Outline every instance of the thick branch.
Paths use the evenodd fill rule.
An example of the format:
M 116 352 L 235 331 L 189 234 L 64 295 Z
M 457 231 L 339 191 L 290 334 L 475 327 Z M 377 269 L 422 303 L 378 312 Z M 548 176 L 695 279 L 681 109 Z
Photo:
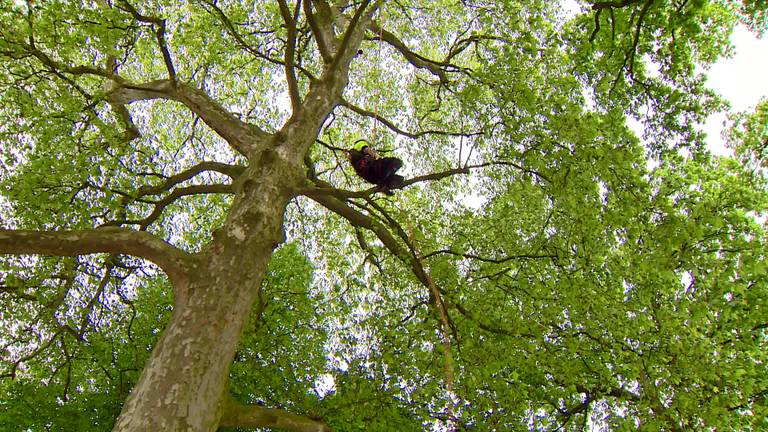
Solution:
M 175 95 L 175 99 L 185 105 L 199 116 L 210 127 L 226 140 L 235 150 L 248 157 L 257 143 L 267 137 L 267 133 L 256 126 L 243 121 L 220 105 L 204 91 L 187 85 L 180 85 Z
M 330 184 L 317 179 L 312 179 L 320 187 L 303 188 L 298 191 L 299 194 L 311 197 L 320 194 L 333 196 L 340 199 L 357 198 L 365 198 L 375 193 L 379 190 L 375 187 L 360 191 L 351 191 L 335 188 Z M 469 168 L 456 168 L 449 170 L 415 177 L 405 180 L 402 187 L 405 187 L 416 183 L 428 181 L 435 181 L 455 175 L 460 174 L 467 174 L 470 172 Z
M 293 16 L 285 0 L 278 0 L 279 8 L 287 29 L 287 38 L 285 52 L 285 62 L 284 66 L 287 83 L 292 106 L 294 113 L 298 110 L 301 104 L 301 97 L 299 92 L 297 80 L 295 72 L 295 58 L 297 31 L 296 23 L 300 6 L 301 0 L 298 0 Z
M 504 161 L 492 162 L 474 165 L 470 165 L 460 168 L 455 168 L 439 172 L 427 174 L 406 179 L 403 184 L 402 188 L 421 182 L 434 181 L 438 181 L 455 175 L 464 174 L 469 174 L 472 169 L 481 168 L 498 165 L 507 166 L 511 166 L 525 173 L 533 175 L 548 182 L 551 182 L 547 177 L 535 171 L 524 168 L 515 163 Z M 320 187 L 312 187 L 299 189 L 298 194 L 312 197 L 320 194 L 333 196 L 340 199 L 357 198 L 366 198 L 379 190 L 375 187 L 360 191 L 351 191 L 335 188 L 329 183 L 321 181 L 318 179 L 312 179 Z
M 330 432 L 331 430 L 327 425 L 320 421 L 306 417 L 297 415 L 281 409 L 267 408 L 256 405 L 242 405 L 230 398 L 225 407 L 219 426 L 222 427 L 234 427 L 278 429 L 296 432 Z
M 332 63 L 325 68 L 321 77 L 313 81 L 300 109 L 295 111 L 276 136 L 278 145 L 288 144 L 286 149 L 291 153 L 302 157 L 314 142 L 321 127 L 342 98 L 342 94 L 349 81 L 349 67 L 363 38 L 364 33 L 372 14 L 376 11 L 381 0 L 377 0 L 373 6 L 368 7 L 369 1 L 364 1 L 356 10 L 355 16 L 351 19 L 337 54 Z
M 322 193 L 314 193 L 322 190 L 318 189 L 306 190 L 305 195 L 329 210 L 330 210 L 344 218 L 353 226 L 367 229 L 375 234 L 383 244 L 387 250 L 409 267 L 417 278 L 424 286 L 429 288 L 430 284 L 426 273 L 414 253 L 410 250 L 404 247 L 393 235 L 386 226 L 377 220 L 351 207 L 344 201 L 336 197 Z
M 191 256 L 170 244 L 149 233 L 121 228 L 112 227 L 75 231 L 38 231 L 16 230 L 0 230 L 0 254 L 36 254 L 58 256 L 72 256 L 101 253 L 127 254 L 146 259 L 156 264 L 172 278 L 182 277 L 190 265 Z
M 380 38 L 401 53 L 406 59 L 410 63 L 415 67 L 421 69 L 425 69 L 434 75 L 438 77 L 441 83 L 447 83 L 448 79 L 444 68 L 452 65 L 442 64 L 426 58 L 412 51 L 399 39 L 393 34 L 385 30 L 376 23 L 371 21 L 370 28 L 376 35 L 376 39 Z M 457 66 L 451 66 L 458 70 Z
M 598 2 L 592 3 L 592 10 L 598 10 L 610 8 L 622 8 L 635 3 L 639 3 L 641 0 L 625 0 L 621 1 L 610 1 Z
M 348 220 L 353 226 L 365 228 L 375 233 L 388 250 L 408 266 L 423 285 L 429 289 L 431 302 L 436 306 L 445 336 L 452 326 L 444 303 L 439 290 L 423 264 L 423 259 L 432 255 L 423 256 L 398 224 L 377 207 L 385 216 L 389 225 L 394 227 L 408 248 L 403 247 L 382 223 L 350 207 L 345 200 L 354 197 L 366 198 L 372 204 L 368 198 L 375 190 L 356 192 L 343 191 L 332 187 L 326 183 L 314 178 L 315 183 L 323 187 L 302 189 L 300 193 L 309 197 L 325 207 Z M 503 162 L 491 162 L 483 164 L 463 167 L 412 178 L 405 182 L 404 186 L 424 181 L 433 181 L 459 174 L 468 174 L 471 168 L 479 168 L 498 164 L 518 166 L 511 163 Z M 526 258 L 545 258 L 541 256 L 526 256 Z M 450 351 L 450 345 L 446 348 Z M 461 311 L 466 315 L 466 311 Z M 554 256 L 545 256 L 550 258 Z
M 403 184 L 403 187 L 411 185 L 416 183 L 430 181 L 437 181 L 449 177 L 460 174 L 470 174 L 470 167 L 466 167 L 464 168 L 456 168 L 440 172 L 423 175 L 410 178 L 405 180 Z
M 174 100 L 182 103 L 201 118 L 208 125 L 232 146 L 235 150 L 247 157 L 259 141 L 268 135 L 257 126 L 246 123 L 224 108 L 204 91 L 193 87 L 187 84 L 176 84 L 169 80 L 157 80 L 141 84 L 124 84 L 113 81 L 111 88 L 107 89 L 107 98 L 114 104 L 126 104 L 136 101 L 158 99 L 165 99 Z
M 307 0 L 303 2 L 303 6 L 307 21 L 313 34 L 323 61 L 327 64 L 332 63 L 334 54 L 331 50 L 333 42 L 333 34 L 331 25 L 329 21 L 331 17 L 330 8 L 324 1 L 315 1 Z M 319 10 L 317 15 L 312 12 L 312 6 L 313 2 Z M 321 21 L 325 21 L 321 25 Z
M 437 316 L 440 321 L 444 338 L 448 338 L 451 329 L 456 337 L 455 329 L 449 317 L 438 288 L 424 266 L 417 250 L 411 239 L 397 223 L 378 206 L 376 207 L 383 215 L 407 247 L 403 246 L 383 223 L 376 219 L 350 207 L 346 202 L 329 195 L 320 194 L 314 195 L 308 194 L 306 195 L 323 206 L 346 219 L 353 226 L 368 229 L 374 233 L 384 245 L 387 250 L 409 268 L 423 286 L 427 288 L 430 302 L 436 309 Z M 447 347 L 446 356 L 450 357 L 450 341 Z M 448 377 L 452 382 L 452 370 L 448 370 Z M 373 205 L 372 201 L 368 200 L 369 204 Z
M 335 58 L 328 71 L 345 70 L 345 75 L 351 60 L 356 53 L 363 38 L 364 33 L 370 22 L 372 15 L 380 7 L 381 0 L 376 1 L 369 12 L 365 13 L 371 0 L 363 0 L 360 5 L 356 10 L 344 34 Z
M 145 186 L 140 188 L 136 194 L 136 198 L 139 198 L 151 195 L 155 195 L 172 190 L 171 188 L 206 171 L 215 171 L 227 175 L 233 180 L 237 178 L 245 169 L 240 166 L 211 161 L 206 161 L 197 164 L 177 174 L 167 178 L 162 184 L 154 186 Z
M 598 9 L 594 16 L 595 26 L 595 27 L 589 38 L 590 43 L 591 42 L 595 42 L 594 41 L 601 28 L 600 25 L 600 17 L 602 10 Z
M 408 261 L 409 252 L 401 245 L 385 226 L 378 221 L 350 207 L 346 202 L 336 197 L 321 193 L 312 193 L 319 189 L 305 190 L 308 197 L 330 210 L 346 219 L 353 226 L 367 229 L 373 232 L 390 252 L 401 260 Z M 427 283 L 426 278 L 422 282 Z

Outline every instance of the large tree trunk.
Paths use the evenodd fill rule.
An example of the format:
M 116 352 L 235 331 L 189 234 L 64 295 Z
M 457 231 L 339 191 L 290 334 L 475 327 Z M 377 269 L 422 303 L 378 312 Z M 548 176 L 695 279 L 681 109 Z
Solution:
M 223 269 L 218 276 L 232 280 L 223 285 L 212 279 L 209 283 L 202 283 L 208 271 L 201 271 L 200 283 L 190 285 L 191 291 L 186 304 L 177 306 L 170 321 L 144 369 L 140 380 L 128 399 L 114 428 L 115 431 L 216 431 L 221 413 L 221 405 L 226 392 L 228 371 L 242 328 L 259 287 L 260 279 L 251 281 L 234 280 L 234 272 Z M 252 265 L 255 271 L 257 266 L 263 272 L 264 264 Z
M 174 281 L 175 307 L 170 322 L 152 353 L 137 385 L 127 400 L 114 427 L 115 431 L 216 431 L 228 398 L 229 368 L 253 303 L 258 295 L 269 259 L 274 249 L 283 239 L 283 215 L 292 190 L 299 179 L 297 166 L 279 158 L 275 151 L 268 151 L 238 180 L 236 197 L 228 219 L 224 226 L 214 234 L 214 240 L 197 258 L 187 275 Z
M 175 309 L 170 323 L 154 350 L 135 389 L 127 400 L 114 428 L 116 432 L 159 431 L 184 431 L 205 432 L 217 430 L 223 416 L 227 424 L 261 427 L 274 427 L 298 431 L 327 431 L 325 424 L 286 413 L 255 406 L 246 412 L 230 400 L 228 393 L 229 368 L 251 307 L 259 292 L 268 261 L 274 249 L 283 239 L 284 212 L 288 202 L 307 182 L 303 160 L 325 120 L 340 100 L 348 79 L 349 65 L 356 53 L 378 2 L 371 8 L 367 0 L 358 7 L 338 45 L 335 55 L 322 76 L 312 82 L 303 101 L 297 90 L 292 61 L 285 63 L 293 112 L 281 131 L 269 136 L 242 123 L 202 93 L 190 87 L 171 87 L 164 81 L 149 84 L 138 90 L 112 91 L 130 101 L 165 96 L 182 102 L 194 111 L 248 160 L 248 166 L 234 183 L 235 198 L 224 226 L 215 233 L 213 240 L 184 275 L 174 276 Z

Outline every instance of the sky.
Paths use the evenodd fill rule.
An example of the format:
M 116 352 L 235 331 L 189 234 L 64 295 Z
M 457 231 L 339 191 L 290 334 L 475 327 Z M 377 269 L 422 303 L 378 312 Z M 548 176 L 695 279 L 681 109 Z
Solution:
M 708 86 L 716 91 L 723 97 L 731 102 L 732 110 L 737 111 L 753 110 L 759 100 L 763 97 L 768 97 L 768 35 L 760 40 L 744 26 L 738 26 L 733 33 L 731 39 L 735 47 L 735 55 L 731 58 L 721 59 L 707 72 L 708 78 Z M 715 154 L 728 154 L 721 136 L 725 115 L 710 116 L 704 128 L 708 136 L 708 144 Z

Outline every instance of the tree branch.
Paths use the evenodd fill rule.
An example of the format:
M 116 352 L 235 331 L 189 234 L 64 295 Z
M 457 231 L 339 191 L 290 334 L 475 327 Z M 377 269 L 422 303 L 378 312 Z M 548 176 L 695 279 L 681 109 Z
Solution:
M 455 168 L 439 172 L 427 174 L 406 179 L 403 183 L 402 188 L 421 182 L 434 181 L 438 181 L 451 176 L 462 174 L 469 174 L 472 169 L 481 168 L 498 165 L 507 166 L 511 166 L 525 173 L 533 175 L 548 182 L 552 182 L 547 177 L 535 171 L 524 168 L 513 162 L 499 161 L 480 164 L 470 165 L 460 168 Z M 333 196 L 340 199 L 359 198 L 365 198 L 377 192 L 377 188 L 373 187 L 360 191 L 350 191 L 336 188 L 329 183 L 323 181 L 315 178 L 313 181 L 319 187 L 312 187 L 302 188 L 297 191 L 298 194 L 307 196 L 311 198 L 319 194 Z
M 601 28 L 600 23 L 600 17 L 602 10 L 603 9 L 598 9 L 594 15 L 595 27 L 589 38 L 590 43 L 594 42 L 595 39 Z
M 381 0 L 376 0 L 375 4 L 369 8 L 370 1 L 365 0 L 357 9 L 347 28 L 342 42 L 333 62 L 325 67 L 320 78 L 312 81 L 308 92 L 300 109 L 293 114 L 278 132 L 276 142 L 280 145 L 287 144 L 287 149 L 302 157 L 314 142 L 320 129 L 341 99 L 343 92 L 349 81 L 349 71 L 350 65 L 359 47 L 372 14 L 377 10 Z
M 388 250 L 405 264 L 409 266 L 414 274 L 424 286 L 429 289 L 431 303 L 435 305 L 444 332 L 454 328 L 439 291 L 421 260 L 431 256 L 443 252 L 439 251 L 423 257 L 418 251 L 410 238 L 394 220 L 384 213 L 382 209 L 377 208 L 387 219 L 388 223 L 396 228 L 402 241 L 409 247 L 403 247 L 383 224 L 372 218 L 350 207 L 344 200 L 355 197 L 366 198 L 371 205 L 370 195 L 375 192 L 375 188 L 366 191 L 354 192 L 345 191 L 333 188 L 330 184 L 314 179 L 321 187 L 301 189 L 300 193 L 307 196 L 332 211 L 345 218 L 355 227 L 362 227 L 374 232 Z M 463 167 L 412 178 L 405 181 L 404 186 L 410 185 L 418 182 L 439 180 L 453 175 L 469 173 L 471 168 L 479 168 L 498 164 L 518 166 L 512 163 L 502 162 L 493 162 L 483 164 Z M 522 255 L 517 258 L 557 258 L 551 255 Z M 486 325 L 480 324 L 481 328 L 499 333 L 508 334 Z M 454 305 L 462 314 L 469 317 L 470 313 L 458 305 Z M 493 262 L 503 262 L 514 258 L 510 257 L 503 260 Z M 446 254 L 453 251 L 444 251 Z M 470 256 L 479 259 L 483 258 Z
M 366 110 L 351 103 L 343 99 L 340 104 L 340 105 L 362 116 L 373 118 L 383 124 L 394 132 L 412 139 L 416 139 L 428 135 L 432 135 L 465 137 L 469 137 L 483 135 L 483 132 L 464 133 L 458 132 L 452 132 L 435 130 L 431 130 L 416 132 L 409 132 L 399 128 L 399 127 L 379 114 Z
M 440 172 L 423 175 L 410 178 L 405 180 L 402 187 L 405 187 L 416 183 L 430 181 L 437 181 L 449 177 L 460 174 L 469 174 L 472 167 L 466 167 L 462 168 L 456 168 Z
M 352 226 L 366 229 L 374 233 L 389 251 L 400 260 L 407 263 L 410 255 L 408 251 L 403 247 L 383 224 L 376 220 L 354 209 L 341 199 L 321 192 L 320 188 L 304 190 L 305 195 L 329 210 L 339 215 L 348 221 Z M 426 279 L 419 278 L 426 284 Z
M 653 4 L 654 0 L 647 0 L 640 11 L 639 14 L 632 40 L 632 46 L 625 53 L 623 62 L 612 83 L 610 91 L 612 93 L 617 86 L 622 76 L 622 70 L 626 70 L 629 76 L 633 76 L 635 55 L 637 54 L 637 50 L 640 40 L 640 35 L 642 28 L 642 24 L 645 17 Z M 632 14 L 628 24 L 632 25 L 637 14 L 637 9 Z M 608 9 L 613 13 L 613 9 L 612 7 Z
M 389 224 L 394 227 L 403 243 L 398 240 L 382 222 L 353 208 L 345 201 L 329 194 L 315 193 L 322 190 L 319 188 L 307 190 L 305 195 L 331 211 L 346 219 L 352 226 L 366 229 L 374 233 L 390 253 L 408 267 L 422 285 L 428 289 L 430 302 L 438 309 L 438 318 L 440 318 L 440 309 L 445 307 L 441 305 L 442 299 L 433 293 L 436 286 L 425 269 L 412 242 L 399 225 L 390 217 L 384 213 L 384 216 Z M 384 212 L 379 207 L 379 212 Z
M 242 35 L 240 35 L 232 22 L 218 5 L 213 0 L 201 0 L 201 3 L 213 10 L 212 14 L 221 22 L 224 28 L 230 36 L 232 36 L 241 48 L 255 57 L 276 65 L 284 66 L 285 62 L 270 56 L 256 49 L 245 41 Z M 306 69 L 299 65 L 295 65 L 295 69 L 299 70 L 306 76 L 311 79 L 313 79 L 313 75 Z M 269 31 L 261 33 L 274 33 L 273 31 Z
M 334 54 L 331 50 L 333 35 L 330 25 L 326 22 L 324 26 L 319 23 L 316 15 L 312 11 L 312 3 L 316 4 L 320 18 L 330 22 L 330 7 L 323 1 L 318 1 L 304 0 L 303 6 L 307 21 L 313 34 L 323 61 L 327 64 L 332 63 Z
M 79 340 L 83 340 L 85 334 L 88 329 L 88 326 L 92 324 L 89 318 L 95 309 L 100 298 L 106 289 L 109 282 L 112 277 L 112 273 L 119 262 L 118 260 L 118 256 L 114 254 L 110 254 L 105 260 L 104 265 L 104 273 L 102 276 L 97 288 L 84 308 L 82 309 L 80 322 L 76 331 L 76 338 Z
M 34 254 L 58 256 L 72 256 L 101 253 L 127 254 L 146 259 L 156 264 L 173 279 L 183 276 L 188 270 L 192 256 L 168 243 L 147 232 L 130 230 L 123 228 L 111 227 L 87 230 L 67 231 L 0 230 L 0 254 Z
M 337 52 L 337 56 L 334 62 L 338 63 L 344 54 L 350 47 L 352 43 L 352 38 L 355 33 L 358 32 L 358 26 L 366 9 L 370 3 L 370 0 L 363 0 L 357 8 L 344 33 L 341 43 Z
M 444 360 L 444 368 L 447 411 L 450 420 L 454 417 L 454 396 L 455 363 L 453 355 L 450 337 L 452 333 L 458 339 L 455 328 L 449 314 L 439 288 L 435 282 L 431 274 L 424 262 L 424 257 L 413 240 L 409 239 L 410 246 L 419 265 L 423 270 L 427 280 L 430 292 L 440 323 L 440 329 Z
M 634 62 L 635 56 L 639 42 L 642 25 L 644 19 L 653 3 L 653 0 L 647 0 L 640 13 L 638 17 L 638 21 L 636 25 L 633 41 L 632 51 L 628 55 L 630 56 L 629 73 L 632 74 L 634 69 Z
M 108 70 L 91 66 L 79 65 L 81 66 L 70 66 L 54 60 L 45 53 L 39 49 L 32 43 L 17 42 L 26 52 L 37 58 L 40 62 L 54 71 L 66 73 L 73 75 L 92 75 L 111 78 L 114 75 Z
M 297 0 L 296 8 L 292 14 L 285 0 L 278 0 L 279 8 L 287 29 L 287 38 L 285 50 L 285 61 L 284 66 L 287 83 L 293 111 L 294 113 L 301 107 L 301 97 L 299 92 L 297 80 L 295 72 L 295 57 L 297 32 L 296 23 L 300 8 L 301 0 Z
M 281 409 L 267 408 L 256 405 L 244 405 L 237 402 L 229 395 L 226 401 L 223 414 L 219 424 L 220 427 L 234 427 L 278 429 L 295 432 L 331 432 L 331 428 L 321 421 L 312 419 L 308 417 L 297 415 Z
M 738 405 L 727 407 L 728 411 L 732 411 L 749 408 L 752 404 L 764 401 L 768 396 L 768 389 L 763 389 L 753 393 L 750 397 L 748 397 L 746 402 Z
M 267 133 L 256 126 L 243 121 L 220 105 L 204 91 L 191 86 L 187 84 L 175 83 L 169 80 L 157 80 L 141 84 L 131 84 L 113 80 L 107 89 L 107 99 L 114 104 L 125 104 L 142 100 L 165 99 L 179 101 L 196 114 L 210 127 L 233 147 L 236 151 L 247 157 L 260 141 L 267 137 Z
M 110 221 L 103 224 L 104 227 L 124 225 L 124 224 L 133 225 L 139 225 L 140 229 L 144 231 L 161 216 L 166 207 L 182 197 L 194 195 L 199 195 L 217 193 L 234 193 L 232 185 L 226 184 L 216 184 L 212 185 L 196 185 L 174 189 L 171 193 L 158 201 L 153 203 L 155 208 L 150 215 L 140 220 L 124 220 Z
M 466 165 L 465 168 L 468 169 L 482 168 L 492 166 L 510 166 L 524 173 L 531 175 L 552 184 L 552 181 L 546 176 L 537 171 L 526 168 L 514 162 L 508 161 L 493 161 L 480 164 L 470 165 Z
M 596 2 L 592 3 L 592 10 L 598 10 L 612 8 L 622 8 L 635 3 L 638 3 L 642 0 L 625 0 L 621 1 L 612 1 Z
M 461 71 L 472 71 L 468 68 L 460 68 L 459 66 L 449 63 L 453 58 L 464 51 L 473 44 L 475 44 L 481 41 L 497 41 L 512 45 L 514 42 L 504 37 L 484 35 L 472 35 L 470 36 L 456 41 L 449 50 L 449 51 L 444 60 L 440 62 L 435 62 L 435 64 L 443 67 L 446 72 Z M 428 61 L 433 61 L 431 60 L 425 59 Z
M 163 183 L 152 186 L 146 185 L 131 193 L 102 186 L 86 181 L 81 189 L 86 188 L 94 189 L 106 193 L 121 195 L 120 207 L 123 219 L 105 222 L 102 226 L 119 226 L 125 224 L 138 224 L 143 231 L 160 216 L 165 208 L 174 201 L 184 196 L 199 194 L 220 193 L 232 193 L 231 184 L 193 185 L 188 187 L 171 190 L 177 185 L 188 180 L 205 171 L 215 171 L 227 175 L 234 181 L 244 171 L 244 167 L 209 161 L 204 161 L 177 174 L 170 177 L 153 174 L 164 179 Z M 136 202 L 155 206 L 154 211 L 147 218 L 140 220 L 126 220 L 124 214 L 127 206 Z M 172 193 L 161 200 L 154 200 L 148 197 L 159 195 L 168 192 Z
M 533 334 L 527 333 L 523 333 L 491 325 L 484 322 L 467 309 L 462 305 L 458 303 L 448 303 L 447 306 L 454 308 L 462 315 L 469 320 L 473 322 L 481 329 L 494 334 L 517 338 L 522 337 L 533 339 L 537 338 Z
M 448 82 L 445 67 L 452 67 L 459 71 L 459 67 L 445 63 L 440 63 L 426 58 L 412 51 L 398 38 L 393 34 L 385 30 L 376 23 L 372 21 L 369 28 L 376 34 L 376 38 L 385 41 L 403 55 L 408 62 L 418 69 L 425 69 L 434 75 L 439 78 L 440 83 L 444 84 Z
M 341 68 L 347 68 L 353 56 L 356 52 L 364 33 L 364 29 L 367 28 L 371 16 L 378 8 L 381 0 L 377 0 L 367 17 L 363 16 L 371 0 L 363 0 L 360 5 L 356 10 L 343 36 L 341 43 L 334 59 L 329 69 L 331 71 L 335 71 Z
M 335 188 L 329 183 L 316 179 L 312 179 L 320 187 L 312 187 L 299 189 L 298 194 L 310 197 L 314 195 L 320 194 L 333 196 L 342 200 L 350 198 L 365 198 L 377 192 L 377 188 L 375 187 L 360 191 L 351 191 Z M 460 174 L 466 174 L 470 172 L 469 168 L 456 168 L 441 172 L 424 175 L 406 179 L 403 184 L 402 188 L 416 183 L 428 181 L 435 181 L 455 175 Z
M 425 255 L 424 258 L 429 258 L 441 254 L 446 254 L 489 263 L 500 264 L 513 260 L 528 259 L 557 259 L 559 256 L 552 254 L 523 254 L 513 255 L 497 259 L 487 258 L 471 254 L 462 253 L 447 249 L 437 250 Z
M 166 42 L 165 35 L 166 25 L 164 19 L 151 16 L 146 16 L 139 13 L 137 9 L 126 0 L 120 0 L 119 2 L 124 6 L 125 10 L 131 14 L 136 21 L 149 24 L 155 29 L 155 35 L 157 39 L 157 42 L 162 54 L 165 65 L 169 75 L 169 79 L 174 83 L 176 82 L 176 74 L 171 55 Z
M 244 171 L 244 167 L 212 161 L 204 161 L 193 166 L 177 174 L 167 178 L 162 184 L 154 186 L 144 186 L 138 189 L 135 198 L 139 198 L 151 195 L 155 195 L 169 191 L 174 186 L 192 178 L 201 173 L 207 171 L 215 171 L 227 175 L 234 181 Z

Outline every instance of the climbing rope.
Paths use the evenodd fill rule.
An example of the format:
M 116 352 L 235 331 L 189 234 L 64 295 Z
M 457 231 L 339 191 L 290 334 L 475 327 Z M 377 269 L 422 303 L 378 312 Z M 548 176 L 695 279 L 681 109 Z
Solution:
M 381 97 L 381 84 L 376 86 L 374 105 L 374 123 L 373 127 L 372 136 L 374 142 L 379 142 L 378 138 L 379 109 L 379 105 Z M 381 68 L 382 58 L 383 32 L 383 25 L 379 25 L 378 45 L 377 49 L 376 60 L 376 66 L 381 72 L 384 68 Z

